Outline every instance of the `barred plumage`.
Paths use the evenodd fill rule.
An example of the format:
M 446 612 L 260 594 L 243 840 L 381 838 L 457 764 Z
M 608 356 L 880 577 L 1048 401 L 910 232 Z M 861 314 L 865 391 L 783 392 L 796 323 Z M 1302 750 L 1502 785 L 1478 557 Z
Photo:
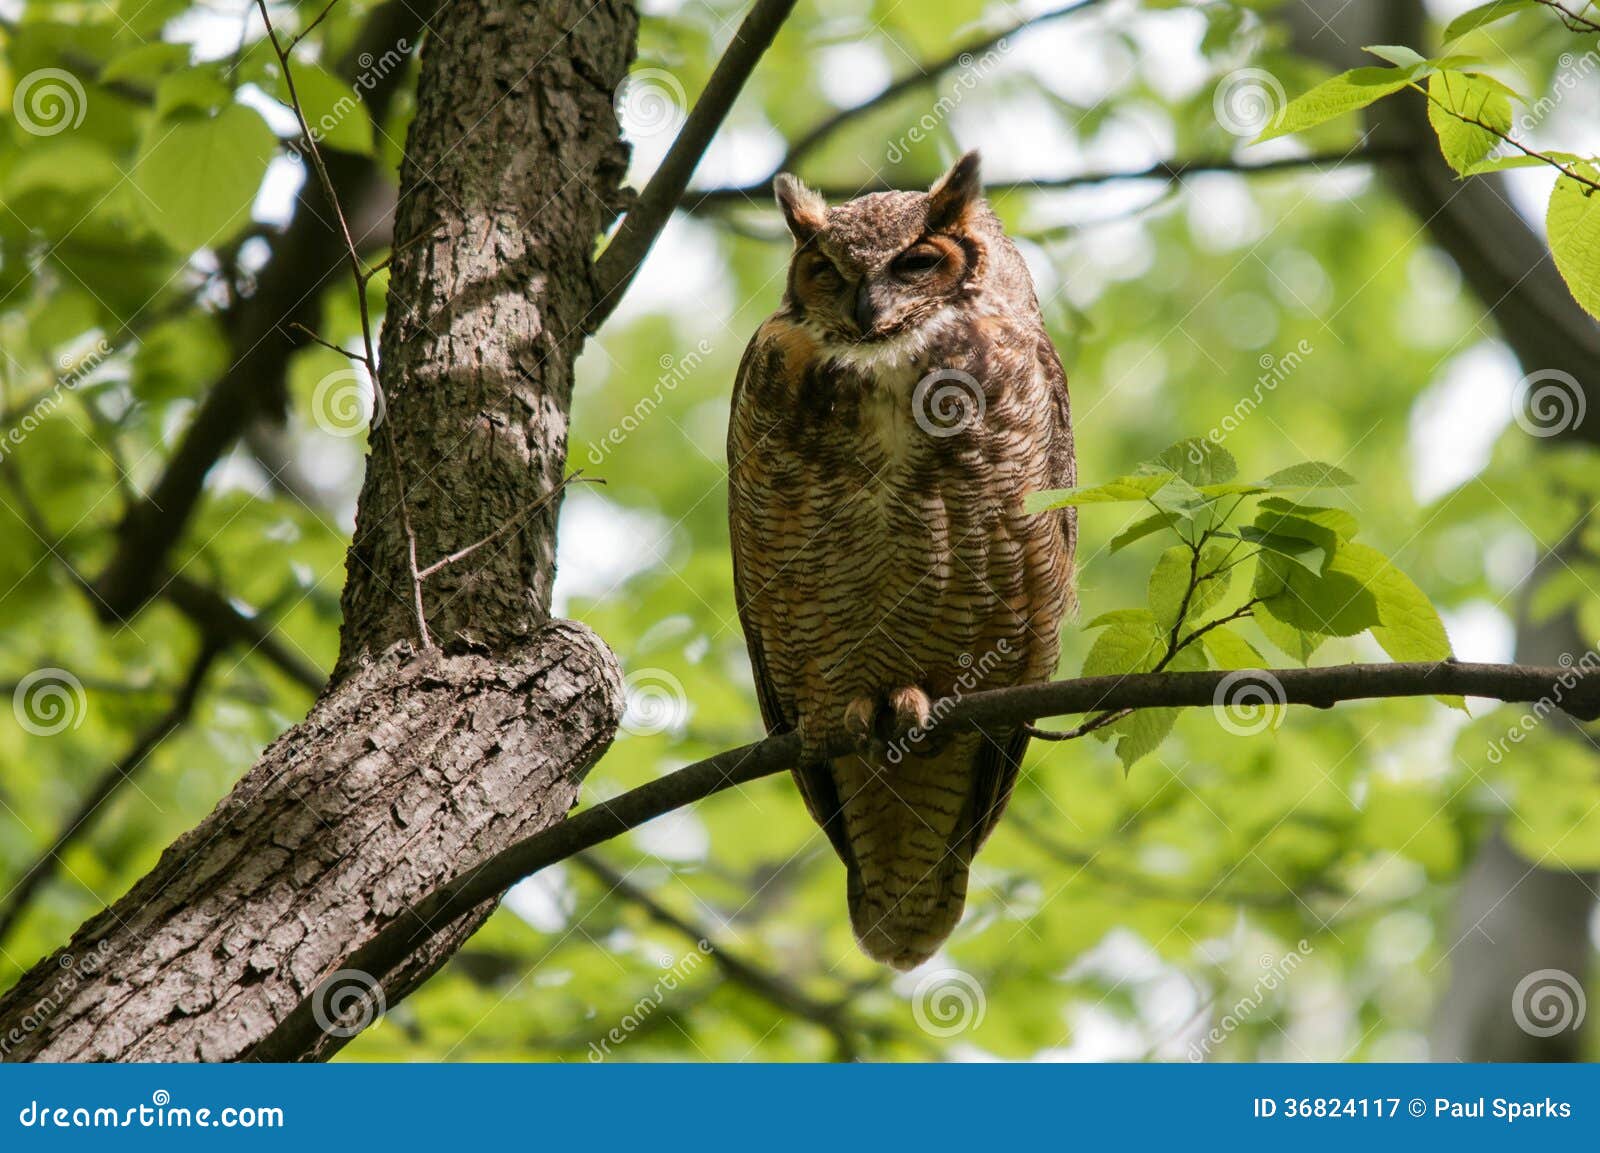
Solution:
M 1067 382 L 1044 329 L 1027 267 L 979 195 L 977 156 L 968 153 L 927 193 L 876 193 L 831 209 L 791 177 L 779 177 L 777 197 L 797 241 L 783 307 L 758 329 L 739 368 L 729 435 L 730 518 L 737 597 L 765 723 L 772 733 L 798 728 L 808 751 L 843 732 L 874 737 L 869 753 L 826 761 L 808 755 L 794 773 L 806 803 L 846 865 L 852 925 L 866 954 L 903 969 L 930 957 L 960 920 L 971 859 L 1000 817 L 1028 740 L 1014 731 L 921 736 L 932 699 L 1049 678 L 1056 666 L 1060 622 L 1072 601 L 1075 520 L 1070 512 L 1027 515 L 1021 505 L 1027 492 L 1073 484 L 1075 471 Z

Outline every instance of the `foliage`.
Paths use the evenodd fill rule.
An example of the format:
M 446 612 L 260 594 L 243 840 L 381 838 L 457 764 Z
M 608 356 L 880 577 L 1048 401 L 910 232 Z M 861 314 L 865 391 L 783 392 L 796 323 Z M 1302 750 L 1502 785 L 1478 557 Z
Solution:
M 976 864 L 968 917 L 937 966 L 971 975 L 985 1007 L 954 1032 L 927 1029 L 925 974 L 894 978 L 858 955 L 844 913 L 843 872 L 786 779 L 763 780 L 631 833 L 597 854 L 691 928 L 676 928 L 574 862 L 529 881 L 444 971 L 346 1050 L 349 1059 L 587 1059 L 627 1017 L 639 1022 L 600 1056 L 616 1060 L 1081 1055 L 1189 1057 L 1193 1033 L 1257 986 L 1262 961 L 1309 944 L 1304 969 L 1204 1057 L 1415 1058 L 1457 937 L 1447 913 L 1454 880 L 1489 827 L 1509 813 L 1514 842 L 1552 864 L 1600 863 L 1592 755 L 1542 724 L 1527 741 L 1504 739 L 1527 713 L 1398 701 L 1243 716 L 1229 729 L 1209 709 L 1119 718 L 1092 741 L 1033 745 L 1010 810 Z M 1463 657 L 1490 657 L 1522 605 L 1535 621 L 1571 615 L 1600 639 L 1596 452 L 1529 436 L 1514 422 L 1493 320 L 1358 155 L 1336 172 L 1217 173 L 1064 192 L 1020 188 L 993 201 L 1029 261 L 1075 396 L 1081 475 L 1115 479 L 1080 490 L 1083 626 L 1066 629 L 1062 670 L 1221 667 L 1449 655 L 1437 604 Z M 13 887 L 112 763 L 165 708 L 198 645 L 192 622 L 159 598 L 126 629 L 106 629 L 70 571 L 98 572 L 125 502 L 159 477 L 197 403 L 234 364 L 229 325 L 282 238 L 287 189 L 303 180 L 276 65 L 258 27 L 181 0 L 120 0 L 81 11 L 31 0 L 0 31 L 0 535 L 0 681 L 59 667 L 83 684 L 83 704 L 63 731 L 40 736 L 0 709 L 0 893 Z M 587 801 L 607 796 L 761 733 L 728 568 L 723 445 L 730 383 L 746 338 L 777 304 L 789 247 L 764 202 L 675 220 L 627 302 L 580 359 L 570 437 L 572 464 L 607 482 L 565 499 L 557 609 L 594 627 L 619 654 L 634 686 L 664 686 L 669 709 L 634 714 L 585 785 Z M 1215 114 L 1220 78 L 1248 66 L 1312 90 L 1314 68 L 1285 51 L 1273 3 L 1151 3 L 1095 9 L 1021 34 L 967 88 L 958 69 L 849 123 L 800 166 L 817 183 L 925 186 L 962 147 L 982 144 L 992 179 L 1141 168 L 1158 159 L 1294 156 L 1295 141 L 1249 148 Z M 293 353 L 285 420 L 221 462 L 172 567 L 221 588 L 303 659 L 329 667 L 363 441 L 319 411 L 320 386 L 351 362 L 308 342 Z M 82 827 L 0 952 L 2 985 L 134 882 L 310 704 L 307 691 L 242 647 L 217 662 L 192 722 L 160 746 Z M 863 4 L 799 4 L 697 177 L 704 184 L 753 182 L 817 119 L 1015 15 L 977 0 Z M 1474 63 L 1395 52 L 1294 111 L 1307 143 L 1349 146 L 1352 100 L 1431 98 L 1442 150 L 1465 174 L 1514 163 L 1493 130 L 1524 105 Z M 339 117 L 322 144 L 333 156 L 372 153 L 393 180 L 410 98 L 375 121 L 337 67 L 375 6 L 340 0 L 296 50 L 308 108 Z M 638 66 L 666 71 L 692 101 L 743 5 L 718 1 L 646 10 Z M 1518 89 L 1550 93 L 1573 33 L 1525 3 L 1450 29 L 1468 51 L 1493 35 Z M 1594 312 L 1594 217 L 1583 158 L 1540 149 L 1566 167 L 1551 197 L 1550 238 L 1574 295 Z M 798 1014 L 710 960 L 686 966 L 701 935 L 822 1005 L 848 1004 L 844 1028 Z M 29 76 L 67 71 L 65 128 L 41 133 L 22 126 Z M 348 349 L 360 343 L 354 293 L 330 276 L 321 336 Z M 272 6 L 280 28 L 305 31 L 321 2 Z M 1557 544 L 1582 540 L 1591 550 L 1529 575 Z M 634 132 L 642 176 L 666 138 Z M 1482 433 L 1438 441 L 1450 421 Z

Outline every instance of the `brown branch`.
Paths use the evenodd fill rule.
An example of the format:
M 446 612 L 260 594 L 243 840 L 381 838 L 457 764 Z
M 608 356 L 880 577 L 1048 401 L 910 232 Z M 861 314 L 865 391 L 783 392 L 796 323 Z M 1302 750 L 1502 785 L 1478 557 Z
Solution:
M 595 306 L 585 321 L 591 331 L 599 327 L 620 301 L 644 259 L 680 201 L 697 165 L 753 70 L 796 4 L 796 0 L 756 0 L 723 54 L 667 154 L 594 264 Z
M 1202 173 L 1266 174 L 1354 163 L 1375 163 L 1405 156 L 1406 150 L 1385 146 L 1370 146 L 1355 150 L 1328 151 L 1255 162 L 1245 161 L 1231 156 L 1162 161 L 1140 170 L 1102 171 L 1043 178 L 991 182 L 985 185 L 985 194 L 992 196 L 1021 191 L 1057 191 L 1115 182 L 1155 180 L 1176 182 L 1187 176 Z M 770 203 L 770 180 L 747 185 L 691 191 L 683 207 L 686 212 L 697 213 L 755 201 L 764 206 Z M 816 189 L 828 200 L 843 200 L 874 192 L 893 190 L 893 186 L 875 179 L 859 186 L 821 185 Z
M 836 111 L 815 125 L 789 147 L 784 158 L 768 179 L 757 186 L 765 197 L 773 178 L 780 172 L 791 171 L 830 137 L 849 122 L 891 102 L 903 94 L 936 81 L 940 75 L 969 58 L 979 57 L 1025 30 L 1094 7 L 1102 0 L 1076 0 L 1076 2 L 1017 21 L 1003 30 L 973 40 L 895 80 L 875 95 L 856 105 Z
M 167 738 L 189 720 L 204 680 L 220 650 L 214 642 L 206 640 L 165 712 L 139 734 L 127 752 L 103 771 L 51 844 L 15 882 L 0 912 L 0 943 L 5 940 L 24 914 L 34 895 L 55 874 L 67 849 L 88 827 L 93 816 Z
M 729 788 L 790 769 L 801 751 L 800 735 L 788 732 L 718 754 L 598 804 L 559 824 L 510 846 L 435 891 L 342 960 L 340 969 L 384 974 L 457 919 L 525 877 L 671 811 Z M 1436 663 L 1357 664 L 1262 671 L 1281 703 L 1327 708 L 1342 701 L 1455 694 L 1524 703 L 1545 702 L 1583 720 L 1600 720 L 1600 675 L 1573 668 L 1545 668 L 1447 661 Z M 940 727 L 982 726 L 988 729 L 1020 726 L 1040 717 L 1089 711 L 1107 706 L 1116 709 L 1214 706 L 1223 682 L 1234 670 L 1089 677 L 973 693 L 961 699 L 934 703 Z M 308 1050 L 320 1033 L 312 1010 L 317 990 L 308 990 L 304 999 L 247 1055 L 254 1060 L 280 1060 Z M 825 755 L 837 755 L 857 749 L 847 741 L 826 745 Z
M 853 1060 L 857 1054 L 857 1037 L 881 1038 L 888 1030 L 851 1019 L 848 1000 L 825 1001 L 814 997 L 783 976 L 769 972 L 735 952 L 713 941 L 709 928 L 678 915 L 596 855 L 584 851 L 573 856 L 572 862 L 607 886 L 613 894 L 639 907 L 649 918 L 692 941 L 703 942 L 709 956 L 729 980 L 739 984 L 783 1011 L 811 1022 L 833 1038 L 840 1060 Z

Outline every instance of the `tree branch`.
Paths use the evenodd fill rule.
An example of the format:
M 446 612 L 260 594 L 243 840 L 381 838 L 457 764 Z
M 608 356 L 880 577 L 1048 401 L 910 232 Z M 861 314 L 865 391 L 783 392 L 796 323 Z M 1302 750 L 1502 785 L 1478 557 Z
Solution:
M 737 983 L 781 1010 L 807 1020 L 830 1035 L 841 1061 L 854 1060 L 858 1053 L 857 1037 L 864 1036 L 881 1038 L 888 1030 L 851 1019 L 848 1000 L 825 1001 L 814 997 L 783 976 L 769 972 L 739 954 L 713 941 L 709 928 L 679 916 L 596 855 L 585 851 L 572 857 L 573 862 L 609 888 L 613 894 L 638 906 L 652 920 L 695 942 L 703 942 L 712 960 L 730 981 Z
M 991 182 L 985 185 L 985 193 L 990 196 L 1019 191 L 1063 190 L 1114 182 L 1155 180 L 1172 183 L 1193 174 L 1218 172 L 1254 175 L 1357 163 L 1375 163 L 1404 156 L 1406 151 L 1391 144 L 1284 157 L 1252 163 L 1231 156 L 1162 161 L 1140 170 L 1090 172 L 1064 176 Z M 689 213 L 700 213 L 757 200 L 764 206 L 770 201 L 770 179 L 756 184 L 692 191 L 683 208 Z M 828 200 L 842 200 L 891 189 L 895 186 L 876 180 L 859 186 L 823 185 L 816 188 Z
M 127 752 L 103 771 L 94 786 L 83 798 L 54 841 L 16 881 L 0 913 L 0 942 L 4 941 L 21 918 L 36 891 L 54 875 L 66 850 L 87 827 L 94 814 L 169 736 L 188 721 L 204 681 L 220 650 L 214 641 L 203 638 L 201 650 L 165 712 L 140 733 Z
M 801 751 L 800 735 L 788 732 L 718 754 L 615 797 L 506 848 L 429 895 L 343 959 L 340 970 L 385 973 L 458 918 L 525 877 L 671 811 L 728 789 L 791 768 Z M 1524 703 L 1544 702 L 1586 722 L 1600 719 L 1600 673 L 1574 668 L 1447 662 L 1434 663 L 1354 664 L 1327 667 L 1260 670 L 1256 684 L 1266 683 L 1280 703 L 1326 708 L 1343 701 L 1453 694 Z M 1225 682 L 1238 671 L 1216 670 L 1089 677 L 979 692 L 933 704 L 940 728 L 1019 726 L 1043 716 L 1120 709 L 1188 707 L 1227 704 Z M 313 1047 L 319 1032 L 313 1010 L 319 990 L 312 990 L 246 1057 L 255 1060 L 283 1060 Z M 857 751 L 849 741 L 827 743 L 825 756 Z
M 713 72 L 668 153 L 594 264 L 596 305 L 585 321 L 590 332 L 598 328 L 619 302 L 644 259 L 682 197 L 699 162 L 761 56 L 766 51 L 794 7 L 797 0 L 756 0 Z

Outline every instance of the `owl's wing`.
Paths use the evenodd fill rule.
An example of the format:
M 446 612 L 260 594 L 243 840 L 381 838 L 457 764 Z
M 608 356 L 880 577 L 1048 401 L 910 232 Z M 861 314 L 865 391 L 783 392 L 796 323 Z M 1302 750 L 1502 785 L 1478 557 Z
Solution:
M 970 801 L 971 850 L 975 853 L 991 833 L 1003 813 L 1017 779 L 1030 739 L 1025 731 L 993 734 L 982 732 L 982 743 L 974 758 Z M 1036 354 L 1052 406 L 1052 434 L 1048 449 L 1049 488 L 1062 488 L 1076 485 L 1076 467 L 1068 385 L 1059 357 L 1042 327 L 1037 334 Z M 1075 594 L 1072 589 L 1072 559 L 1076 535 L 1076 508 L 1062 509 L 1059 520 L 1061 535 L 1059 547 L 1064 551 L 1069 609 L 1075 608 Z
M 756 532 L 762 494 L 747 487 L 739 463 L 759 447 L 752 440 L 744 406 L 753 403 L 749 395 L 752 376 L 770 370 L 766 351 L 770 330 L 766 324 L 755 335 L 742 357 L 734 386 L 728 443 L 729 473 L 729 522 L 736 606 L 746 640 L 760 710 L 768 733 L 775 735 L 796 729 L 796 715 L 784 702 L 792 697 L 773 677 L 765 654 L 768 641 L 776 639 L 778 623 L 757 599 L 762 587 L 752 574 L 754 550 L 764 547 Z M 834 777 L 827 762 L 797 765 L 792 773 L 808 810 L 845 862 L 852 859 L 843 824 L 842 808 Z

